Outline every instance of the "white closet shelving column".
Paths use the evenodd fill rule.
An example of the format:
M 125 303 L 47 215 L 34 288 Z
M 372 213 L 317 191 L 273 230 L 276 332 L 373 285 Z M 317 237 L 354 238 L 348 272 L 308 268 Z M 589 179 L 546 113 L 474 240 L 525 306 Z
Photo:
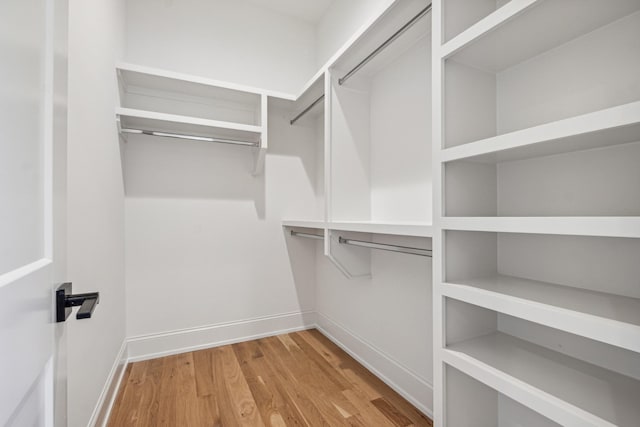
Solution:
M 640 294 L 637 255 L 640 251 L 640 200 L 637 196 L 640 174 L 637 164 L 640 155 L 640 45 L 640 1 L 521 0 L 486 2 L 471 0 L 434 0 L 433 4 L 434 338 L 434 421 L 437 426 L 640 426 Z

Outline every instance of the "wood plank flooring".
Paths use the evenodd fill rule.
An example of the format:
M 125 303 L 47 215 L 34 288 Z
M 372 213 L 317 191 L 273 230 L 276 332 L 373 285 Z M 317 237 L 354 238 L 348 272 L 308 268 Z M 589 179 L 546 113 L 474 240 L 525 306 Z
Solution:
M 109 421 L 109 427 L 148 426 L 222 427 L 245 426 L 356 426 L 377 427 L 432 426 L 432 421 L 315 329 L 135 363 L 128 366 Z

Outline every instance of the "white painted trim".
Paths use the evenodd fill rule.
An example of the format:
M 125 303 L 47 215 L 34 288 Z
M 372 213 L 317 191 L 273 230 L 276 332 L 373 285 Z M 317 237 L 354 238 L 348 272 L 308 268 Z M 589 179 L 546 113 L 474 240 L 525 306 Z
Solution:
M 0 288 L 17 281 L 35 272 L 52 264 L 52 260 L 48 258 L 41 258 L 41 259 L 15 269 L 8 272 L 0 275 Z
M 118 72 L 125 71 L 133 72 L 155 76 L 192 83 L 223 88 L 248 93 L 254 93 L 282 99 L 293 100 L 294 96 L 292 94 L 244 85 L 198 76 L 162 69 L 123 62 L 116 62 L 116 69 Z M 120 80 L 126 83 L 125 79 Z
M 364 339 L 318 311 L 316 328 L 330 340 L 340 347 L 404 398 L 429 417 L 433 418 L 432 404 L 433 398 L 433 387 L 431 383 Z
M 315 326 L 315 313 L 311 311 L 280 314 L 218 324 L 133 337 L 128 338 L 129 362 L 134 362 L 235 343 L 312 328 Z
M 128 363 L 127 342 L 125 338 L 118 353 L 108 377 L 104 385 L 96 406 L 88 424 L 89 427 L 106 427 L 113 406 Z
M 440 50 L 440 55 L 443 59 L 447 59 L 483 36 L 513 19 L 540 1 L 538 0 L 516 0 L 508 3 L 473 25 L 443 45 Z
M 201 126 L 236 131 L 250 132 L 258 135 L 262 134 L 263 127 L 259 126 L 230 122 L 187 116 L 164 113 L 121 107 L 116 107 L 116 114 L 117 118 L 126 117 L 155 120 L 166 122 Z

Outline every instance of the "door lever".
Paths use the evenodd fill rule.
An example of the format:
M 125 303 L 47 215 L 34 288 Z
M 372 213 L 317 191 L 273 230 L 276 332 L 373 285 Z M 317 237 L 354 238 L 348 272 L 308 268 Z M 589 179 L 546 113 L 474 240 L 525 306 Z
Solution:
M 68 318 L 72 311 L 72 307 L 81 306 L 76 315 L 77 319 L 91 318 L 93 312 L 96 306 L 99 302 L 99 292 L 76 294 L 72 294 L 72 283 L 68 282 L 61 285 L 56 289 L 56 322 L 63 322 Z

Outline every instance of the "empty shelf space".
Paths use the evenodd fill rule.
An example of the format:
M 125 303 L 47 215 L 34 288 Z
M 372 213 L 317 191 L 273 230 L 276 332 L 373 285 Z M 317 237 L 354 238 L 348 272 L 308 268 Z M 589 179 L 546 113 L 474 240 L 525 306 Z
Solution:
M 432 237 L 433 234 L 432 225 L 427 223 L 402 223 L 380 222 L 331 222 L 326 225 L 332 230 L 341 231 L 347 231 L 380 234 L 423 237 Z
M 195 136 L 222 138 L 234 140 L 251 142 L 259 144 L 262 128 L 258 126 L 204 119 L 170 114 L 124 108 L 116 108 L 116 115 L 119 119 L 121 129 L 133 129 L 190 135 Z
M 635 0 L 617 0 L 613 2 L 603 2 L 599 0 L 518 0 L 509 2 L 443 45 L 442 52 L 444 58 L 455 56 L 456 61 L 477 68 L 493 72 L 498 72 L 607 25 L 640 9 L 640 4 Z
M 444 14 L 444 44 L 441 50 L 442 57 L 449 56 L 460 49 L 497 28 L 518 15 L 528 8 L 540 2 L 540 0 L 500 0 L 493 2 L 484 2 L 464 0 L 450 0 L 443 2 Z
M 521 404 L 513 400 L 471 377 L 450 366 L 445 366 L 445 378 L 446 384 L 444 388 L 446 423 L 447 427 L 467 427 L 471 426 L 478 427 L 508 426 L 529 427 L 559 427 L 559 425 Z
M 505 161 L 520 160 L 557 154 L 640 141 L 640 102 L 633 102 L 618 106 L 513 132 L 462 145 L 449 148 L 442 151 L 442 160 L 446 162 L 463 159 L 487 163 L 496 163 Z
M 613 345 L 635 351 L 640 352 L 640 299 L 627 297 L 510 276 L 497 275 L 490 277 L 464 279 L 442 284 L 442 292 L 446 296 L 496 311 L 539 323 Z
M 497 232 L 512 233 L 526 233 L 560 235 L 594 236 L 609 237 L 640 238 L 640 217 L 447 217 L 442 219 L 442 228 L 449 230 Z
M 445 215 L 450 217 L 481 216 L 510 217 L 631 217 L 640 216 L 640 198 L 637 191 L 640 186 L 640 169 L 637 162 L 640 157 L 640 141 L 617 145 L 608 145 L 602 148 L 567 152 L 549 156 L 485 163 L 472 159 L 454 160 L 444 164 L 445 198 Z
M 640 51 L 636 42 L 640 35 L 640 2 L 623 0 L 614 4 L 587 0 L 583 3 L 575 0 L 540 1 L 504 25 L 444 60 L 445 147 L 449 148 L 477 142 L 488 143 L 487 147 L 506 149 L 582 135 L 577 140 L 560 141 L 560 148 L 545 147 L 541 150 L 561 150 L 565 144 L 571 149 L 582 146 L 616 144 L 627 137 L 616 130 L 603 136 L 614 138 L 612 142 L 592 140 L 600 136 L 587 134 L 637 123 L 637 103 L 640 99 L 640 87 L 637 76 L 640 71 Z M 553 28 L 556 24 L 573 33 L 586 25 L 589 32 L 578 31 L 574 39 L 554 41 Z M 572 17 L 557 23 L 558 17 L 541 11 L 547 7 L 557 7 Z M 544 49 L 526 50 L 529 41 L 545 41 Z M 529 36 L 527 27 L 531 16 L 536 16 L 538 28 Z M 511 27 L 513 35 L 493 36 Z M 458 155 L 466 156 L 463 149 Z M 565 25 L 570 21 L 576 25 Z
M 122 64 L 117 67 L 121 107 L 205 119 L 249 125 L 262 126 L 263 100 L 267 95 L 261 90 L 199 77 L 185 75 L 165 70 L 161 70 L 129 64 Z
M 326 226 L 326 222 L 319 220 L 283 220 L 282 225 L 286 227 L 296 227 L 303 228 L 320 229 L 324 229 Z
M 188 95 L 221 97 L 237 101 L 252 101 L 256 95 L 263 94 L 272 97 L 294 100 L 294 96 L 289 94 L 212 79 L 168 70 L 122 62 L 117 64 L 116 69 L 118 75 L 125 87 L 136 87 Z
M 587 426 L 636 426 L 640 416 L 638 397 L 640 393 L 640 381 L 579 360 L 500 332 L 496 332 L 449 345 L 443 353 L 443 358 L 446 363 L 485 383 L 495 389 L 564 425 Z

